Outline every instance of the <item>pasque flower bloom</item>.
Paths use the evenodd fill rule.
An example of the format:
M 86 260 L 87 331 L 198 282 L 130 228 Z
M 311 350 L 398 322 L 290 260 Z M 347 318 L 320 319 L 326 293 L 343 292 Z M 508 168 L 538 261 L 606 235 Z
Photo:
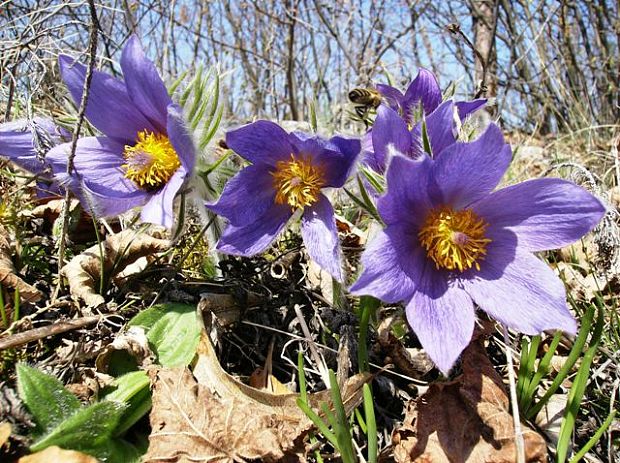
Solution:
M 372 130 L 366 136 L 364 158 L 363 162 L 378 173 L 384 173 L 392 153 L 397 151 L 413 158 L 421 155 L 424 151 L 422 136 L 422 118 L 425 122 L 432 156 L 436 156 L 447 146 L 456 142 L 456 130 L 455 117 L 463 120 L 486 104 L 487 99 L 453 102 L 449 100 L 442 104 L 442 94 L 436 78 L 430 71 L 422 68 L 403 94 L 396 88 L 386 85 L 379 84 L 375 87 L 382 94 L 385 104 L 380 106 Z
M 252 164 L 242 170 L 227 183 L 220 198 L 215 204 L 206 204 L 210 210 L 227 218 L 229 223 L 218 243 L 217 248 L 225 253 L 247 256 L 254 255 L 265 250 L 282 230 L 295 212 L 301 211 L 301 232 L 308 254 L 322 267 L 338 280 L 343 280 L 340 258 L 340 250 L 333 208 L 322 190 L 329 187 L 341 187 L 345 182 L 360 150 L 360 140 L 336 136 L 328 140 L 298 132 L 288 133 L 277 124 L 267 121 L 258 121 L 226 133 L 226 142 L 229 147 Z
M 370 243 L 362 256 L 363 272 L 350 291 L 358 295 L 371 295 L 389 303 L 405 301 L 407 319 L 425 349 L 441 371 L 448 372 L 471 338 L 475 319 L 474 304 L 510 328 L 532 335 L 548 329 L 560 329 L 574 334 L 576 322 L 567 308 L 564 285 L 548 266 L 530 253 L 562 247 L 577 240 L 595 226 L 605 213 L 605 206 L 587 191 L 567 181 L 555 178 L 535 179 L 494 191 L 511 161 L 511 151 L 497 126 L 492 123 L 478 139 L 470 143 L 454 143 L 443 150 L 435 160 L 424 154 L 414 161 L 402 155 L 393 156 L 386 175 L 387 193 L 378 199 L 378 210 L 386 226 Z
M 426 69 L 420 68 L 417 76 L 409 85 L 404 94 L 397 89 L 389 85 L 379 84 L 375 87 L 381 93 L 387 104 L 394 110 L 398 112 L 407 123 L 412 124 L 418 107 L 421 106 L 423 114 L 429 115 L 439 107 L 442 101 L 442 94 L 437 80 L 434 74 Z M 470 114 L 483 107 L 487 101 L 486 99 L 477 99 L 470 101 L 461 101 L 455 103 L 459 118 L 463 120 Z
M 34 174 L 38 177 L 39 194 L 54 193 L 58 192 L 57 186 L 52 183 L 52 169 L 45 159 L 45 155 L 52 147 L 69 140 L 72 136 L 69 132 L 55 124 L 51 119 L 36 116 L 32 120 L 22 119 L 0 124 L 0 156 L 5 156 L 20 167 Z
M 142 206 L 141 217 L 143 221 L 171 227 L 173 223 L 173 203 L 175 196 L 194 170 L 196 156 L 193 142 L 184 122 L 180 108 L 172 102 L 166 88 L 153 63 L 146 58 L 137 38 L 131 37 L 122 52 L 121 65 L 125 80 L 120 80 L 99 71 L 94 71 L 85 116 L 105 136 L 80 138 L 77 145 L 74 174 L 68 179 L 65 174 L 70 144 L 60 145 L 49 152 L 47 158 L 58 178 L 69 186 L 81 200 L 84 206 L 95 214 L 105 216 L 117 215 L 135 207 Z M 78 106 L 82 96 L 86 67 L 63 55 L 59 59 L 63 79 Z

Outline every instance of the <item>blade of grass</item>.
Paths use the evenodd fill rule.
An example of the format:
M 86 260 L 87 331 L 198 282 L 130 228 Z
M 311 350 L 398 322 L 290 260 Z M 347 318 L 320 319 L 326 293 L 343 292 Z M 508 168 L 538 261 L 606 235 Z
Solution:
M 369 322 L 372 314 L 380 306 L 380 301 L 370 296 L 362 296 L 360 299 L 360 317 L 359 330 L 358 353 L 358 368 L 361 373 L 369 371 L 368 347 L 367 343 Z
M 531 419 L 535 417 L 549 399 L 556 391 L 565 379 L 580 356 L 589 334 L 595 311 L 594 306 L 591 306 L 586 312 L 582 319 L 582 326 L 566 361 L 554 379 L 551 385 L 540 400 L 526 412 L 527 419 Z
M 337 426 L 335 430 L 340 444 L 339 449 L 344 462 L 356 462 L 355 453 L 352 444 L 352 439 L 348 425 L 348 421 L 342 400 L 335 373 L 330 368 L 329 373 L 330 391 L 337 421 Z
M 589 347 L 583 357 L 581 364 L 569 393 L 564 418 L 561 424 L 558 440 L 556 457 L 558 463 L 563 463 L 566 459 L 571 443 L 573 430 L 581 403 L 588 381 L 590 373 L 590 366 L 597 350 L 604 326 L 604 310 L 599 307 L 596 327 L 590 339 Z
M 613 410 L 608 416 L 601 426 L 581 449 L 569 461 L 569 463 L 576 463 L 581 462 L 587 452 L 597 443 L 608 428 L 611 424 L 613 420 L 616 415 L 616 410 Z
M 376 463 L 378 454 L 378 438 L 372 393 L 369 384 L 363 384 L 363 396 L 364 412 L 366 419 L 367 431 L 368 453 L 367 457 L 368 463 Z
M 4 329 L 7 329 L 9 325 L 8 324 L 8 320 L 5 307 L 4 298 L 4 290 L 2 286 L 0 286 L 0 316 L 1 314 Z
M 14 322 L 19 320 L 20 318 L 20 297 L 19 288 L 15 286 L 14 299 L 14 309 L 13 320 Z
M 528 389 L 524 393 L 524 401 L 522 410 L 527 410 L 530 406 L 535 397 L 536 391 L 542 379 L 548 374 L 550 363 L 562 337 L 562 331 L 557 331 L 546 353 L 539 363 L 538 367 L 533 377 L 530 381 Z

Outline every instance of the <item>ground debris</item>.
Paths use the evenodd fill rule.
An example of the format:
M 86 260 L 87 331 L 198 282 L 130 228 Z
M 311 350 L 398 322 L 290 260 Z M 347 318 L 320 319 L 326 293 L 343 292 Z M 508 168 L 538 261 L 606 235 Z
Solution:
M 29 302 L 37 302 L 42 298 L 42 294 L 36 288 L 25 282 L 15 273 L 15 268 L 11 259 L 12 254 L 9 235 L 6 229 L 0 224 L 0 283 L 5 287 L 18 290 L 21 300 Z
M 472 342 L 463 354 L 463 374 L 449 382 L 431 384 L 426 393 L 407 404 L 407 410 L 403 425 L 392 433 L 395 462 L 400 463 L 433 463 L 457 461 L 471 463 L 513 463 L 516 459 L 513 419 L 509 412 L 509 399 L 501 380 L 487 356 L 482 338 Z M 524 426 L 526 461 L 530 463 L 547 462 L 546 444 L 542 436 Z
M 95 307 L 104 304 L 105 300 L 103 296 L 97 293 L 97 284 L 100 278 L 102 264 L 105 277 L 109 278 L 140 258 L 165 251 L 170 247 L 170 241 L 155 238 L 145 233 L 140 233 L 133 230 L 126 230 L 115 235 L 110 236 L 99 245 L 94 245 L 75 257 L 66 265 L 62 269 L 61 273 L 68 280 L 71 295 L 75 298 L 83 300 L 86 305 Z
M 146 463 L 164 461 L 168 462 L 191 461 L 229 462 L 256 459 L 267 462 L 286 461 L 305 461 L 305 450 L 304 437 L 313 427 L 311 422 L 297 405 L 298 394 L 274 394 L 258 390 L 241 383 L 225 372 L 219 364 L 207 335 L 203 333 L 198 350 L 198 359 L 193 373 L 187 368 L 162 369 L 151 372 L 153 391 L 153 407 L 150 418 L 152 428 L 149 450 L 143 460 Z M 348 380 L 342 392 L 346 411 L 350 412 L 361 402 L 361 387 L 368 379 L 367 375 L 356 375 Z M 315 410 L 319 408 L 319 402 L 330 403 L 328 391 L 308 395 L 308 401 Z

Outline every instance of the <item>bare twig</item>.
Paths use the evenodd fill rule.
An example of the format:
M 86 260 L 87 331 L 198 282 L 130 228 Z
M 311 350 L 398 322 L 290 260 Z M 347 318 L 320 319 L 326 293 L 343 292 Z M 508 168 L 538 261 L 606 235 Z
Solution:
M 90 316 L 64 322 L 56 322 L 46 326 L 33 329 L 23 332 L 14 334 L 0 339 L 0 351 L 6 349 L 18 347 L 25 344 L 70 331 L 86 327 L 95 324 L 103 319 L 103 316 Z
M 91 18 L 89 48 L 88 50 L 89 60 L 84 82 L 82 95 L 76 123 L 73 131 L 72 138 L 71 147 L 67 162 L 67 174 L 72 175 L 74 168 L 74 160 L 76 155 L 77 143 L 85 115 L 96 56 L 98 32 L 98 20 L 94 0 L 88 0 Z M 64 265 L 64 256 L 69 223 L 70 209 L 69 205 L 71 193 L 69 189 L 66 189 L 64 203 L 61 216 L 61 231 L 58 254 L 58 265 L 59 279 L 52 300 L 53 301 L 56 297 L 62 284 L 62 279 L 59 272 Z
M 525 463 L 525 446 L 521 426 L 516 387 L 515 375 L 512 354 L 513 356 L 513 345 L 506 327 L 502 325 L 504 341 L 506 345 L 506 353 L 509 382 L 510 389 L 511 405 L 514 423 L 515 443 L 517 454 L 517 463 Z

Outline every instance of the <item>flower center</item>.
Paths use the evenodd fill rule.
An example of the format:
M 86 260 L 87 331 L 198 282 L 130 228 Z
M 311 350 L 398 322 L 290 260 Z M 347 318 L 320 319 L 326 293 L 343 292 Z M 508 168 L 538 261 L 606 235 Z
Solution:
M 442 207 L 431 211 L 427 217 L 418 234 L 421 245 L 426 251 L 428 257 L 434 261 L 437 269 L 457 270 L 462 272 L 473 267 L 480 271 L 479 263 L 487 253 L 486 247 L 492 241 L 485 237 L 485 231 L 488 225 L 484 220 L 479 217 L 470 209 L 461 210 L 457 211 L 449 207 Z
M 154 190 L 166 183 L 180 166 L 180 160 L 169 139 L 164 135 L 143 130 L 139 132 L 135 146 L 126 145 L 123 155 L 126 161 L 122 167 L 125 171 L 125 177 L 131 180 L 142 189 L 149 190 Z
M 313 165 L 309 159 L 305 159 L 301 157 L 297 158 L 292 154 L 290 160 L 277 162 L 274 173 L 272 171 L 273 181 L 273 185 L 276 191 L 275 204 L 288 204 L 293 210 L 306 207 L 318 202 L 320 191 L 324 184 L 324 170 L 319 166 Z

